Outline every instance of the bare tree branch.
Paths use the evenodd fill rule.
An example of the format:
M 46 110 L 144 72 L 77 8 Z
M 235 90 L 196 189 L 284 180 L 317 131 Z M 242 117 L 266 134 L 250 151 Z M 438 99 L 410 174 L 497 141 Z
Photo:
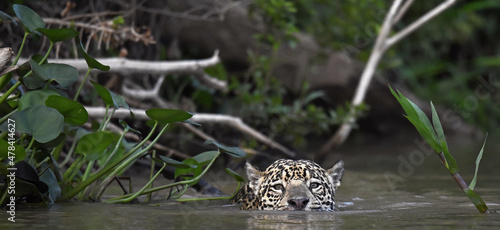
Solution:
M 436 7 L 407 27 L 402 30 L 392 37 L 388 37 L 393 25 L 401 18 L 414 0 L 408 0 L 401 9 L 400 6 L 403 0 L 394 0 L 389 12 L 386 16 L 379 35 L 377 39 L 367 64 L 364 70 L 357 88 L 352 102 L 352 106 L 349 119 L 341 125 L 337 131 L 327 142 L 321 149 L 320 156 L 324 156 L 332 147 L 341 145 L 346 140 L 352 129 L 356 119 L 354 116 L 355 108 L 361 104 L 365 98 L 368 87 L 374 75 L 379 62 L 386 50 L 411 33 L 454 4 L 457 0 L 448 0 Z
M 227 115 L 213 114 L 197 114 L 190 119 L 190 120 L 194 122 L 203 124 L 204 123 L 217 124 L 226 125 L 234 128 L 256 139 L 269 146 L 282 152 L 290 157 L 296 157 L 296 153 L 290 150 L 261 133 L 244 123 L 240 118 L 232 116 Z M 107 109 L 100 107 L 85 107 L 90 117 L 103 117 Z M 145 110 L 139 109 L 130 109 L 134 114 L 136 119 L 148 120 L 150 118 L 146 115 Z M 130 116 L 130 111 L 125 109 L 119 109 L 114 112 L 113 118 L 125 118 Z
M 200 81 L 208 86 L 218 90 L 227 91 L 227 82 L 215 78 L 203 72 L 205 68 L 213 66 L 219 63 L 220 59 L 218 55 L 218 51 L 216 50 L 213 56 L 207 59 L 175 61 L 151 61 L 133 60 L 122 58 L 102 58 L 96 59 L 102 64 L 110 66 L 109 72 L 115 72 L 123 74 L 125 76 L 131 76 L 135 73 L 148 74 L 155 74 L 162 75 L 176 73 L 190 73 L 195 75 Z M 81 72 L 87 71 L 88 66 L 84 59 L 48 59 L 48 63 L 62 63 L 70 65 L 76 68 Z M 26 62 L 29 60 L 22 58 L 20 62 Z

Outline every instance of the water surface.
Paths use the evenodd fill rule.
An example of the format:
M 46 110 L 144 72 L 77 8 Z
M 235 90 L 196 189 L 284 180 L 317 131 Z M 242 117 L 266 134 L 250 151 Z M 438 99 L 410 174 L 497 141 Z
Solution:
M 425 156 L 420 160 L 413 151 L 420 148 L 411 144 L 403 147 L 364 146 L 346 149 L 353 154 L 343 156 L 347 169 L 343 182 L 336 197 L 339 212 L 263 211 L 240 211 L 236 205 L 229 205 L 224 201 L 215 201 L 180 203 L 157 200 L 153 203 L 129 204 L 111 204 L 71 202 L 39 207 L 19 207 L 16 216 L 16 223 L 8 223 L 5 211 L 0 214 L 0 229 L 146 229 L 366 229 L 500 229 L 500 214 L 480 214 L 458 187 L 434 155 Z M 495 143 L 488 146 L 480 172 L 476 192 L 482 196 L 491 210 L 500 210 L 500 158 Z M 474 173 L 474 160 L 481 143 L 460 141 L 452 150 L 461 168 L 461 173 L 468 182 Z M 372 152 L 360 154 L 368 148 Z

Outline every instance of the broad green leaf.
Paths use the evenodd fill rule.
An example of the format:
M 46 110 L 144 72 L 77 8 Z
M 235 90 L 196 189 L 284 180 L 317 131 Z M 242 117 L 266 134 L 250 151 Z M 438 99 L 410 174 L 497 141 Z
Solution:
M 42 18 L 34 11 L 28 7 L 24 6 L 25 5 L 13 4 L 13 9 L 16 15 L 27 30 L 32 33 L 37 33 L 37 29 L 41 28 L 45 28 L 45 24 Z
M 34 105 L 36 106 L 31 106 L 20 111 L 15 114 L 16 124 L 17 131 L 28 134 L 32 135 L 35 139 L 37 141 L 41 143 L 46 143 L 57 138 L 63 129 L 64 122 L 64 118 L 56 109 L 52 108 L 42 105 Z
M 65 88 L 72 85 L 78 78 L 78 71 L 75 67 L 65 64 L 52 63 L 48 63 L 40 65 L 35 61 L 31 59 L 29 62 L 32 68 L 34 77 L 44 81 L 52 80 L 55 81 Z
M 488 209 L 487 205 L 485 203 L 480 196 L 475 193 L 472 189 L 464 189 L 464 191 L 468 197 L 475 206 L 481 213 L 485 213 Z
M 61 188 L 57 179 L 54 173 L 47 163 L 45 161 L 42 165 L 42 168 L 47 169 L 40 176 L 40 181 L 44 182 L 48 187 L 49 189 L 48 193 L 49 201 L 50 203 L 54 203 L 61 195 L 62 193 Z
M 218 143 L 212 140 L 208 140 L 203 144 L 212 144 L 218 147 L 221 152 L 228 154 L 234 157 L 240 158 L 246 156 L 246 152 L 241 149 L 237 147 L 228 147 Z
M 15 25 L 17 26 L 17 22 L 8 14 L 2 11 L 0 11 L 0 19 L 4 21 L 12 21 L 14 24 Z
M 118 95 L 110 91 L 110 92 L 113 102 L 114 107 L 117 109 L 120 107 L 127 108 L 125 109 L 130 109 L 129 105 L 126 103 L 125 98 L 120 95 Z
M 473 190 L 474 190 L 477 180 L 477 176 L 479 168 L 479 165 L 483 155 L 483 151 L 486 143 L 486 140 L 488 136 L 488 134 L 486 134 L 485 140 L 481 149 L 476 159 L 476 166 L 474 176 L 469 186 L 470 189 Z
M 31 90 L 34 90 L 39 89 L 45 87 L 46 83 L 43 81 L 38 79 L 33 76 L 29 76 L 21 79 L 22 82 L 25 87 Z
M 146 111 L 147 116 L 153 120 L 157 121 L 161 124 L 164 124 L 178 122 L 186 120 L 192 117 L 194 115 L 185 111 L 172 109 L 166 109 L 154 108 Z
M 197 166 L 197 164 L 189 165 L 191 164 L 186 164 L 182 162 L 172 159 L 162 155 L 159 156 L 159 157 L 161 161 L 162 161 L 176 168 L 196 168 Z
M 48 142 L 44 143 L 40 143 L 36 141 L 35 140 L 34 146 L 38 148 L 43 148 L 47 149 L 56 147 L 60 144 L 66 140 L 66 136 L 64 133 L 60 133 L 56 138 Z M 38 153 L 37 156 L 39 155 Z
M 0 150 L 1 148 L 0 155 L 0 162 L 1 162 L 6 159 L 9 157 L 8 153 L 10 152 L 14 153 L 15 161 L 13 162 L 18 162 L 24 160 L 25 156 L 26 158 L 26 153 L 25 149 L 21 146 L 16 144 L 10 145 L 9 142 L 3 139 L 0 139 Z M 0 163 L 0 164 L 1 165 L 3 163 Z
M 114 105 L 112 96 L 111 95 L 110 91 L 98 83 L 91 80 L 90 82 L 94 85 L 94 87 L 99 95 L 103 100 L 106 105 L 108 106 L 112 106 Z
M 232 170 L 228 168 L 226 168 L 225 171 L 233 177 L 236 181 L 241 182 L 245 182 L 245 179 L 240 175 Z
M 84 58 L 86 62 L 90 69 L 91 68 L 98 69 L 102 71 L 107 71 L 111 68 L 109 66 L 105 65 L 102 64 L 95 59 L 88 55 L 83 48 L 83 45 L 79 39 L 77 37 L 78 48 L 84 57 Z
M 219 153 L 218 151 L 206 151 L 208 152 L 204 152 L 192 157 L 194 159 L 198 162 L 200 166 L 202 166 L 208 163 L 213 160 L 213 159 L 218 157 Z
M 184 164 L 191 165 L 197 165 L 197 167 L 193 168 L 176 168 L 174 174 L 174 178 L 176 178 L 180 177 L 186 180 L 188 180 L 196 177 L 200 175 L 203 171 L 203 169 L 196 160 L 192 158 L 189 158 L 182 161 Z M 191 183 L 188 185 L 193 185 L 197 183 L 199 181 L 195 181 Z
M 86 157 L 95 158 L 95 156 L 101 154 L 105 150 L 111 145 L 113 140 L 113 136 L 110 133 L 103 131 L 92 132 L 81 137 L 77 145 L 75 152 L 76 153 L 84 154 Z
M 44 89 L 45 90 L 40 90 L 30 91 L 28 92 L 23 96 L 19 99 L 19 105 L 18 110 L 22 110 L 28 107 L 38 105 L 45 105 L 45 102 L 49 96 L 54 95 L 60 95 L 56 92 L 57 91 Z
M 68 40 L 77 36 L 78 36 L 79 33 L 75 30 L 71 28 L 59 28 L 49 29 L 39 28 L 38 31 L 48 37 L 50 41 L 54 43 L 62 41 Z
M 77 126 L 82 125 L 88 121 L 88 113 L 84 107 L 79 103 L 68 98 L 56 95 L 50 95 L 44 103 L 49 107 L 51 107 L 59 111 L 64 117 L 64 121 L 68 124 L 73 126 Z

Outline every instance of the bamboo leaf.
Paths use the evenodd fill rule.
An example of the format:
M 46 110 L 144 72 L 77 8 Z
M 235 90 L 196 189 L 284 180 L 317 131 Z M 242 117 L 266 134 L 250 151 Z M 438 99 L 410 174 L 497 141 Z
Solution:
M 438 136 L 438 139 L 441 141 L 446 141 L 445 138 L 444 132 L 439 118 L 435 108 L 432 102 L 432 101 L 430 102 L 432 111 L 432 116 L 434 128 Z
M 443 153 L 446 160 L 446 164 L 445 164 L 448 170 L 452 175 L 458 172 L 459 170 L 456 161 L 452 155 L 451 155 L 447 146 L 447 143 L 442 141 L 441 144 Z
M 470 189 L 473 190 L 474 190 L 477 180 L 477 175 L 479 167 L 479 165 L 483 155 L 483 151 L 486 143 L 486 140 L 488 135 L 487 133 L 482 147 L 476 159 L 476 166 L 474 176 L 469 186 Z
M 485 203 L 480 196 L 475 193 L 472 189 L 464 189 L 464 191 L 468 197 L 475 206 L 481 213 L 485 213 L 488 209 L 487 205 Z
M 432 148 L 436 153 L 440 153 L 442 150 L 442 148 L 438 141 L 434 139 L 432 135 L 430 130 L 422 124 L 418 118 L 414 118 L 407 116 L 405 116 L 414 126 L 422 137 Z

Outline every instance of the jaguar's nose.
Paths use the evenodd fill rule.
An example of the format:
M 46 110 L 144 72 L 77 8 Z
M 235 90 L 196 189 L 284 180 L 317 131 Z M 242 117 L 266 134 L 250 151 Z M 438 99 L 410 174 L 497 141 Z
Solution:
M 309 201 L 309 199 L 307 198 L 298 198 L 296 199 L 289 199 L 288 202 L 289 206 L 290 206 L 295 210 L 303 210 L 307 205 Z

